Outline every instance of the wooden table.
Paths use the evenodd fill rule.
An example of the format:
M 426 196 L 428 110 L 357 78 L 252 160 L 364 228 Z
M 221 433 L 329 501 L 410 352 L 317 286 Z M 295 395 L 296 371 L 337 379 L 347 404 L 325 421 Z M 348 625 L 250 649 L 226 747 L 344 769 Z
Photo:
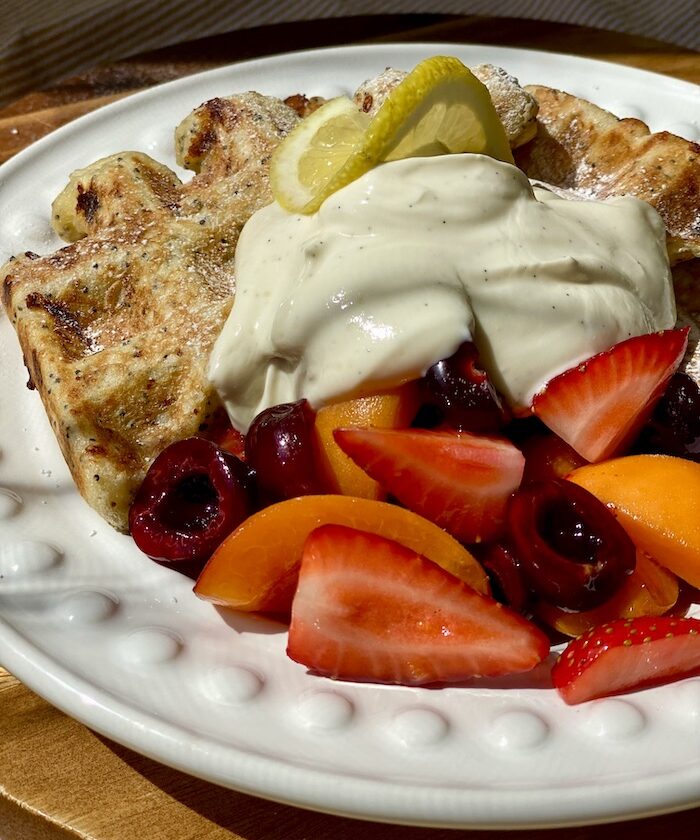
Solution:
M 321 840 L 325 838 L 377 840 L 445 840 L 459 836 L 450 831 L 388 826 L 311 813 L 232 792 L 179 773 L 106 740 L 51 707 L 0 668 L 0 840 L 37 840 L 45 838 L 88 838 L 92 840 L 128 840 L 139 837 L 149 840 L 275 840 Z M 607 60 L 664 73 L 700 84 L 700 56 L 659 42 L 572 26 L 525 21 L 421 15 L 360 17 L 343 20 L 276 26 L 218 36 L 113 63 L 31 94 L 0 110 L 0 163 L 58 126 L 119 97 L 153 84 L 238 60 L 295 49 L 346 43 L 373 43 L 397 41 L 446 41 L 514 46 L 563 52 Z M 528 838 L 555 840 L 685 839 L 698 836 L 700 808 L 676 814 L 614 825 L 527 833 Z M 505 832 L 463 832 L 473 840 L 495 840 Z

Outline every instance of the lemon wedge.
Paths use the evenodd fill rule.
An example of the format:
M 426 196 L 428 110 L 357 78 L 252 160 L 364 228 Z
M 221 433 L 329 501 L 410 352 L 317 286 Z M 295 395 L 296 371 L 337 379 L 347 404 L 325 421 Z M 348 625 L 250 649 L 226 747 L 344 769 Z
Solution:
M 487 89 L 462 62 L 453 57 L 436 56 L 419 63 L 389 95 L 373 118 L 364 113 L 347 97 L 339 97 L 329 101 L 298 124 L 276 150 L 271 161 L 270 178 L 274 198 L 287 211 L 307 214 L 315 212 L 327 197 L 382 162 L 414 157 L 466 152 L 481 153 L 506 162 L 513 162 L 510 146 Z

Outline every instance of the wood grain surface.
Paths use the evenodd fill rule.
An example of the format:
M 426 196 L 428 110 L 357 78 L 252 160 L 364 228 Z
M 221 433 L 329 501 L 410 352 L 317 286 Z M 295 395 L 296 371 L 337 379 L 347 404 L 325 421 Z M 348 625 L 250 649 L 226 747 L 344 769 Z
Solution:
M 449 840 L 461 836 L 474 840 L 493 840 L 513 834 L 488 831 L 460 832 L 381 825 L 303 811 L 229 791 L 170 769 L 104 739 L 50 706 L 0 668 L 0 840 L 52 840 L 56 838 L 98 840 L 319 840 L 326 838 L 374 840 Z M 291 50 L 349 43 L 432 41 L 492 44 L 557 51 L 612 61 L 663 73 L 700 84 L 700 55 L 651 40 L 573 26 L 518 20 L 419 15 L 415 16 L 377 16 L 267 27 L 205 39 L 112 63 L 30 94 L 0 110 L 0 162 L 57 127 L 122 96 L 157 83 L 238 60 Z M 698 837 L 700 809 L 604 826 L 526 832 L 534 840 L 662 840 L 683 840 Z

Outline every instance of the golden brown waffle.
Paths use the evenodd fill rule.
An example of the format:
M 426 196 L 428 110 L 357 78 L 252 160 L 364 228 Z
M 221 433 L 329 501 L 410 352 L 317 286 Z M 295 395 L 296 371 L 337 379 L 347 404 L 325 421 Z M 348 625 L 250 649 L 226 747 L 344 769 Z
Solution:
M 78 171 L 53 206 L 53 224 L 72 244 L 45 258 L 29 253 L 10 261 L 0 272 L 4 304 L 16 329 L 33 385 L 39 391 L 68 465 L 83 497 L 114 527 L 127 531 L 129 505 L 151 461 L 169 443 L 205 430 L 220 402 L 205 376 L 209 353 L 230 309 L 234 294 L 233 257 L 239 231 L 253 212 L 271 201 L 267 167 L 271 152 L 298 120 L 296 113 L 280 101 L 252 93 L 205 103 L 183 122 L 176 133 L 180 162 L 198 172 L 186 186 L 169 170 L 141 153 L 122 153 Z
M 529 86 L 525 89 L 534 96 L 539 106 L 536 137 L 516 153 L 516 163 L 532 178 L 575 192 L 581 197 L 600 199 L 623 194 L 633 195 L 651 204 L 660 214 L 667 228 L 669 255 L 672 263 L 700 256 L 700 145 L 666 132 L 652 133 L 643 122 L 631 118 L 621 119 L 591 103 L 561 91 L 542 86 Z

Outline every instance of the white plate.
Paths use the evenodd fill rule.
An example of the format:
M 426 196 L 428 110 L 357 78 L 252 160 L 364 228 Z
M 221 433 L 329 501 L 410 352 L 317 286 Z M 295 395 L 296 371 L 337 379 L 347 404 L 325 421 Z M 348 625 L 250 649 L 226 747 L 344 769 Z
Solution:
M 688 807 L 700 801 L 700 678 L 568 709 L 548 685 L 548 668 L 521 679 L 435 690 L 336 683 L 311 676 L 285 657 L 285 628 L 263 620 L 219 612 L 193 596 L 190 581 L 147 561 L 126 537 L 116 534 L 81 501 L 73 486 L 36 394 L 25 389 L 26 375 L 12 328 L 4 315 L 0 317 L 2 379 L 0 433 L 0 663 L 52 703 L 106 736 L 174 767 L 230 787 L 304 807 L 374 819 L 435 826 L 508 827 L 603 821 Z M 123 148 L 139 148 L 174 167 L 172 128 L 200 101 L 250 88 L 281 96 L 298 91 L 329 96 L 345 92 L 389 65 L 409 68 L 423 57 L 438 53 L 455 54 L 468 63 L 491 61 L 507 68 L 524 83 L 541 82 L 585 96 L 622 115 L 641 116 L 655 129 L 668 128 L 698 140 L 698 89 L 690 84 L 628 68 L 557 55 L 487 47 L 436 44 L 371 46 L 301 53 L 249 62 L 180 80 L 121 101 L 58 130 L 0 169 L 0 256 L 29 249 L 45 254 L 58 245 L 49 228 L 49 207 L 71 170 Z

